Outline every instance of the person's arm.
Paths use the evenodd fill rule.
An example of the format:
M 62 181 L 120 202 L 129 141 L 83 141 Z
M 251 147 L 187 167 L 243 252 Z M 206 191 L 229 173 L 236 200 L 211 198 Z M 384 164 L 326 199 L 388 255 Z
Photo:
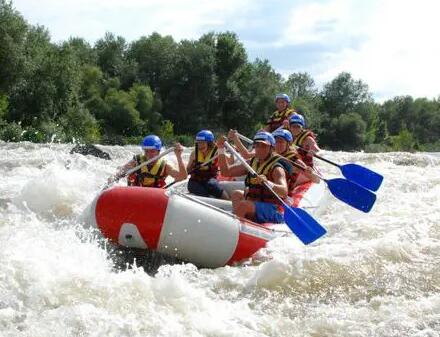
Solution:
M 245 167 L 241 164 L 233 165 L 229 165 L 226 158 L 224 144 L 226 140 L 227 139 L 223 136 L 222 136 L 218 138 L 217 143 L 219 157 L 218 158 L 218 162 L 220 171 L 223 176 L 228 177 L 233 177 L 245 175 L 247 172 Z
M 126 172 L 130 169 L 136 166 L 137 162 L 133 159 L 131 160 L 122 166 L 118 168 L 117 173 L 116 171 L 115 175 L 111 176 L 107 179 L 107 182 L 110 183 L 118 180 L 125 175 Z
M 230 130 L 228 133 L 228 138 L 232 139 L 233 143 L 237 149 L 244 159 L 249 159 L 253 156 L 253 152 L 249 151 L 244 145 L 241 141 L 236 130 Z
M 269 181 L 267 177 L 265 175 L 261 175 L 257 176 L 257 182 L 261 183 L 266 182 L 274 191 L 276 193 L 282 198 L 283 198 L 287 197 L 288 193 L 288 188 L 286 178 L 286 174 L 284 169 L 280 167 L 277 167 L 273 169 L 272 173 L 272 177 L 273 181 Z
M 314 171 L 313 168 L 308 166 L 302 173 L 303 174 L 309 179 L 313 182 L 315 183 L 319 183 L 321 179 Z
M 132 159 L 121 167 L 117 169 L 119 170 L 117 172 L 115 176 L 116 177 L 120 177 L 124 175 L 130 169 L 135 167 L 137 163 L 134 159 Z
M 294 163 L 302 167 L 302 169 L 298 168 L 294 164 L 293 169 L 294 172 L 299 174 L 300 175 L 304 175 L 307 179 L 313 181 L 311 182 L 317 183 L 320 181 L 320 177 L 314 172 L 312 168 L 306 165 L 302 160 L 298 159 L 297 158 L 294 162 Z
M 320 149 L 317 143 L 313 137 L 309 136 L 305 138 L 302 146 L 305 150 L 310 151 L 314 153 L 316 153 L 320 151 Z
M 187 170 L 187 172 L 189 172 L 193 170 L 195 163 L 194 164 L 195 160 L 195 151 L 193 151 L 190 155 L 190 157 L 186 168 Z
M 169 175 L 175 179 L 175 181 L 180 181 L 186 179 L 188 175 L 186 168 L 183 161 L 182 156 L 183 148 L 181 144 L 177 143 L 176 142 L 174 152 L 176 156 L 178 165 L 178 170 L 177 170 L 172 166 L 169 164 L 167 164 L 165 170 L 166 170 L 166 174 Z

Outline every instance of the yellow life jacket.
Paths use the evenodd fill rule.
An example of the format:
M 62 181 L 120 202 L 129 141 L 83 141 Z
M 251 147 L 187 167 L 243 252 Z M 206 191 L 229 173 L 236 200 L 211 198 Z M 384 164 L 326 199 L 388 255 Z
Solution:
M 270 127 L 269 133 L 274 131 L 282 125 L 284 120 L 289 119 L 293 115 L 298 113 L 293 109 L 289 107 L 282 111 L 278 111 L 278 110 L 274 111 L 270 118 L 268 119 L 267 123 Z
M 279 204 L 279 200 L 262 184 L 258 184 L 255 177 L 249 173 L 248 174 L 245 180 L 245 184 L 248 189 L 246 195 L 246 199 L 249 199 L 253 201 L 258 201 L 274 203 Z M 251 166 L 258 175 L 264 175 L 271 181 L 272 177 L 272 173 L 273 169 L 277 167 L 282 167 L 284 170 L 284 166 L 280 162 L 281 156 L 274 154 L 260 164 L 257 159 L 253 157 L 250 162 Z
M 296 162 L 301 157 L 298 152 L 295 151 L 295 150 L 289 149 L 288 150 L 281 154 L 281 156 L 288 160 L 284 160 L 285 164 L 285 168 L 287 176 L 288 190 L 289 195 L 291 194 L 293 190 L 296 186 L 296 181 L 299 175 L 299 172 L 295 171 L 293 166 L 291 162 Z M 283 161 L 283 159 L 280 160 Z
M 217 154 L 217 148 L 218 147 L 214 146 L 207 152 L 206 157 L 199 149 L 196 143 L 195 154 L 195 168 L 191 175 L 191 179 L 199 181 L 207 181 L 212 178 L 216 178 L 218 174 L 218 161 L 217 159 L 210 161 L 213 157 Z M 211 161 L 207 164 L 202 166 L 202 164 Z
M 294 137 L 293 144 L 297 146 L 302 147 L 303 144 L 305 139 L 309 136 L 313 138 L 313 139 L 317 139 L 314 133 L 310 130 L 302 130 L 300 134 L 299 135 Z M 313 156 L 308 154 L 305 150 L 298 148 L 298 152 L 301 156 L 301 158 L 306 165 L 312 167 L 313 167 Z
M 165 182 L 166 174 L 165 176 L 166 160 L 160 159 L 152 164 L 143 166 L 137 171 L 130 175 L 128 181 L 129 181 L 129 185 L 133 186 L 152 187 L 156 187 L 160 188 L 165 186 Z M 138 165 L 148 160 L 144 155 L 138 155 L 134 158 Z

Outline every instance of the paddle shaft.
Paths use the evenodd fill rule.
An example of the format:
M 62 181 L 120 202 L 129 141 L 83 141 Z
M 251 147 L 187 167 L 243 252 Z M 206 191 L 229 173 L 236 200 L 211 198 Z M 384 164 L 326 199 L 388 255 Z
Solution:
M 225 142 L 225 146 L 232 154 L 236 156 L 249 172 L 255 176 L 259 176 L 258 175 L 255 171 L 233 147 L 227 142 Z M 290 207 L 285 202 L 273 189 L 268 183 L 264 182 L 264 186 L 270 190 L 282 204 L 286 207 Z
M 115 178 L 112 182 L 106 184 L 103 188 L 104 189 L 108 188 L 110 185 L 116 182 L 122 178 L 135 172 L 144 166 L 149 164 L 159 159 L 173 151 L 174 151 L 174 147 L 172 147 L 152 158 L 134 167 L 125 172 L 121 175 L 116 177 Z
M 315 157 L 323 161 L 340 168 L 341 166 L 338 164 L 325 158 L 324 158 L 317 154 L 312 151 L 307 150 L 297 145 L 295 145 L 295 147 L 313 155 Z M 237 133 L 238 137 L 247 142 L 250 144 L 254 143 L 253 142 L 251 139 L 239 133 Z
M 319 155 L 312 151 L 308 150 L 305 149 L 300 146 L 294 144 L 294 146 L 298 149 L 300 149 L 323 161 L 335 166 L 339 168 L 342 166 L 338 164 Z
M 206 162 L 202 163 L 201 165 L 197 165 L 197 167 L 195 167 L 187 174 L 189 175 L 193 173 L 197 170 L 207 165 L 216 159 L 219 155 L 217 154 L 214 156 Z M 164 189 L 166 189 L 172 186 L 178 182 L 179 181 L 174 181 L 168 184 L 169 185 L 164 186 Z

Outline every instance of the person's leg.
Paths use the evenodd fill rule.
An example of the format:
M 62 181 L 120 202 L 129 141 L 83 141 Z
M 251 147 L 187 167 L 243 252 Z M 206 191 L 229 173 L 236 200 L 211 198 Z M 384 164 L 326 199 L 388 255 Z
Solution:
M 253 221 L 255 220 L 255 206 L 254 202 L 247 200 L 242 200 L 237 203 L 237 205 L 235 213 L 238 217 L 246 218 Z
M 211 178 L 206 184 L 207 190 L 209 193 L 211 195 L 218 199 L 223 198 L 221 199 L 229 200 L 229 196 L 228 195 L 223 189 L 220 185 L 217 179 Z
M 279 209 L 279 207 L 277 204 L 265 202 L 255 202 L 255 221 L 258 223 L 280 223 L 284 222 L 284 218 L 282 214 Z
M 191 178 L 188 182 L 188 186 L 187 187 L 189 192 L 195 195 L 205 197 L 209 197 L 210 195 L 204 183 L 202 182 L 196 181 L 192 179 Z
M 234 190 L 231 195 L 232 206 L 233 208 L 233 213 L 236 214 L 237 207 L 239 202 L 244 199 L 244 192 L 240 190 Z

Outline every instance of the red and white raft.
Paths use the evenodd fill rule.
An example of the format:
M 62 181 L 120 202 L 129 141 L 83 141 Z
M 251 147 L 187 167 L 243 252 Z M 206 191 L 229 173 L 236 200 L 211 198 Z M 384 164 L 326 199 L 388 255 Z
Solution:
M 194 264 L 200 267 L 207 267 L 214 268 L 233 264 L 249 257 L 266 245 L 268 241 L 285 234 L 288 228 L 280 231 L 273 229 L 281 227 L 268 224 L 260 225 L 247 220 L 239 218 L 224 210 L 231 206 L 229 202 L 207 198 L 198 198 L 185 194 L 167 191 L 163 189 L 134 187 L 115 187 L 104 191 L 94 200 L 91 210 L 92 219 L 105 237 L 121 246 L 153 250 Z M 324 194 L 325 187 L 320 183 L 303 190 L 296 206 L 307 207 L 309 212 L 316 210 L 320 201 Z

